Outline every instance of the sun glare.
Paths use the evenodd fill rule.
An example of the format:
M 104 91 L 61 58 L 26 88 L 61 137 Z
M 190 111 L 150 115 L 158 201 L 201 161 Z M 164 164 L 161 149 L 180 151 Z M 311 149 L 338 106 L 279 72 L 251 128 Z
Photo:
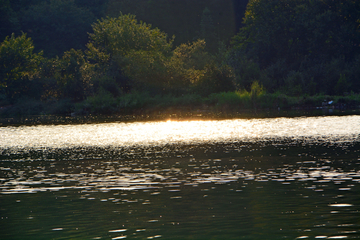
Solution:
M 6 127 L 0 128 L 0 134 L 3 138 L 0 142 L 0 148 L 9 147 L 36 147 L 62 147 L 111 146 L 160 145 L 176 143 L 183 144 L 198 144 L 212 142 L 257 141 L 260 139 L 275 139 L 290 138 L 294 139 L 311 138 L 323 138 L 332 139 L 335 141 L 351 141 L 360 135 L 359 116 L 349 116 L 345 117 L 325 117 L 303 118 L 246 119 L 195 121 L 179 121 L 168 119 L 164 121 L 150 122 L 116 123 L 46 126 L 47 125 L 14 127 Z

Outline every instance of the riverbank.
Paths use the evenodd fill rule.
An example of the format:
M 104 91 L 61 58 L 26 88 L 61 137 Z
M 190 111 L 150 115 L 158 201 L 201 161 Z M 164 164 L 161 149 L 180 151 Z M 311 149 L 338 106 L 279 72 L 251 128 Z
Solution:
M 178 96 L 167 95 L 163 96 L 152 96 L 148 94 L 138 93 L 127 94 L 117 98 L 102 97 L 90 98 L 82 102 L 74 103 L 65 99 L 59 101 L 45 102 L 30 100 L 22 100 L 15 104 L 1 107 L 0 112 L 0 126 L 13 125 L 44 124 L 62 124 L 119 121 L 127 122 L 132 121 L 145 121 L 174 119 L 178 120 L 195 119 L 217 119 L 240 118 L 285 117 L 310 116 L 315 116 L 333 114 L 341 115 L 356 114 L 360 111 L 360 94 L 355 94 L 344 96 L 333 96 L 323 95 L 294 97 L 278 93 L 257 95 L 246 92 L 229 92 L 213 94 L 207 97 L 203 97 L 193 94 Z

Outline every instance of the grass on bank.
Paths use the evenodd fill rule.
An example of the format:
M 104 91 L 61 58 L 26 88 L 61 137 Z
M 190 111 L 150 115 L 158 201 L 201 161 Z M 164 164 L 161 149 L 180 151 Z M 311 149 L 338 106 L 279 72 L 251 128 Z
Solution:
M 245 90 L 241 91 L 214 93 L 206 97 L 203 97 L 197 94 L 185 94 L 180 96 L 166 95 L 157 95 L 153 96 L 145 92 L 134 92 L 115 97 L 109 93 L 102 93 L 88 98 L 82 102 L 74 103 L 67 99 L 49 101 L 45 102 L 28 99 L 20 99 L 16 104 L 1 107 L 0 112 L 0 117 L 4 118 L 40 115 L 61 115 L 65 116 L 76 115 L 90 115 L 137 114 L 142 115 L 165 111 L 170 113 L 202 111 L 225 112 L 239 112 L 249 110 L 255 110 L 259 111 L 264 110 L 279 109 L 312 109 L 325 106 L 330 107 L 353 109 L 359 108 L 360 104 L 360 94 L 352 94 L 345 96 L 331 96 L 322 94 L 311 96 L 289 96 L 279 92 L 275 93 L 267 93 L 260 87 L 247 91 Z

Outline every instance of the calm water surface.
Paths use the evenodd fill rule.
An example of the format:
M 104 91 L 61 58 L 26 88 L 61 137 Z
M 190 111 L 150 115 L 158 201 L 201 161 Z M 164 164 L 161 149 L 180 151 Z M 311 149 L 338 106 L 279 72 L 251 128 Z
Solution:
M 337 117 L 279 118 L 246 120 L 242 119 L 214 121 L 173 121 L 69 125 L 5 127 L 0 127 L 0 239 L 235 239 L 360 239 L 360 116 L 343 116 Z

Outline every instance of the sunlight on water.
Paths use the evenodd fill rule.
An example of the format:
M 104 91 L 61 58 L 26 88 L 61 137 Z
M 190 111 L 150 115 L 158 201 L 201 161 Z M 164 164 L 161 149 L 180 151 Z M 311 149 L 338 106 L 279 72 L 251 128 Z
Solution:
M 172 121 L 67 125 L 48 125 L 9 127 L 0 127 L 0 227 L 0 239 L 186 239 L 190 236 L 195 239 L 360 239 L 360 234 L 358 193 L 360 188 L 360 116 L 346 116 L 342 117 L 325 117 L 213 120 L 205 121 Z M 19 225 L 23 231 L 18 232 Z
M 359 138 L 360 130 L 360 116 L 344 116 L 342 117 L 323 117 L 256 119 L 245 119 L 206 121 L 172 121 L 150 122 L 118 123 L 87 124 L 79 125 L 36 126 L 4 127 L 0 128 L 1 141 L 0 142 L 0 148 L 44 148 L 81 147 L 95 146 L 99 147 L 114 146 L 123 146 L 154 145 L 159 146 L 170 143 L 191 144 L 198 144 L 209 142 L 259 141 L 263 140 L 288 138 L 293 139 L 307 139 L 307 138 L 330 141 L 353 141 Z

